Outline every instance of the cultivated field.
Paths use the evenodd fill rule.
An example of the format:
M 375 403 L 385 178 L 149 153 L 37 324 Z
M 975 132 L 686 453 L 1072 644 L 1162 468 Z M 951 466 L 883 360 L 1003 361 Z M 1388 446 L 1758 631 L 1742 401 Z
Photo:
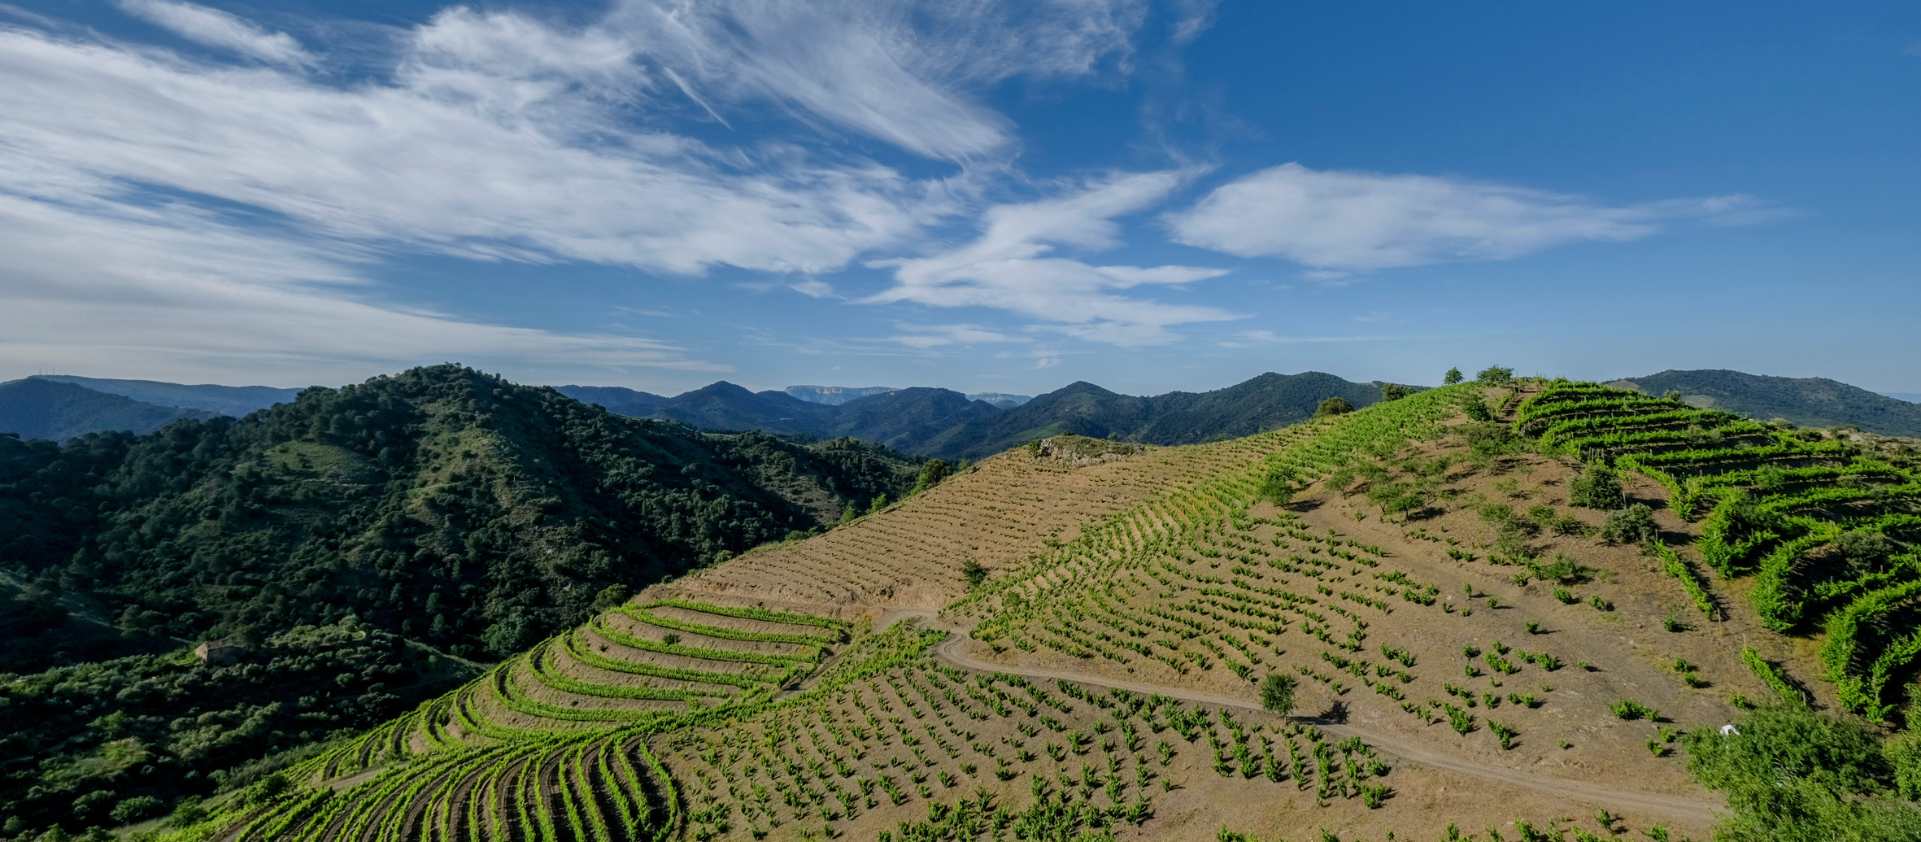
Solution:
M 497 667 L 481 679 L 295 768 L 289 790 L 233 799 L 181 837 L 231 840 L 1002 839 L 1495 839 L 1707 838 L 1723 805 L 1687 775 L 1677 751 L 1681 730 L 1732 722 L 1748 703 L 1833 679 L 1823 699 L 1884 719 L 1897 707 L 1920 645 L 1921 581 L 1912 555 L 1846 571 L 1820 563 L 1831 544 L 1870 533 L 1913 540 L 1920 497 L 1910 467 L 1862 454 L 1855 445 L 1581 384 L 1534 384 L 1518 388 L 1450 387 L 1247 439 L 1171 449 L 1064 439 L 996 456 L 929 491 L 815 538 L 760 549 L 646 593 Z M 1620 506 L 1577 507 L 1596 459 L 1629 471 Z M 1263 708 L 1261 688 L 1280 676 L 1298 686 L 1290 717 Z M 1822 630 L 1819 646 L 1777 633 Z

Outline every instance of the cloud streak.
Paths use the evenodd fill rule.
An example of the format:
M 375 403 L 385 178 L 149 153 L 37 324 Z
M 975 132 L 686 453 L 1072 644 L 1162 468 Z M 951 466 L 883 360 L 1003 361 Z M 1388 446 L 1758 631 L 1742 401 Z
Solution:
M 271 32 L 224 11 L 200 5 L 172 0 L 118 0 L 118 6 L 124 11 L 186 39 L 209 47 L 225 50 L 262 62 L 293 67 L 303 67 L 313 64 L 314 58 L 296 39 L 284 32 Z
M 1238 318 L 1235 313 L 1209 306 L 1173 304 L 1130 293 L 1147 287 L 1177 287 L 1221 277 L 1227 270 L 1185 265 L 1140 266 L 1100 264 L 1060 254 L 1063 248 L 1096 253 L 1121 243 L 1120 219 L 1152 207 L 1198 174 L 1191 169 L 1114 174 L 1046 200 L 993 206 L 984 213 L 981 235 L 967 245 L 919 258 L 877 261 L 869 265 L 893 268 L 895 285 L 865 300 L 874 303 L 910 302 L 941 308 L 971 307 L 1004 310 L 1044 323 L 1038 329 L 1114 345 L 1151 345 L 1174 340 L 1173 326 Z
M 1308 268 L 1312 277 L 1327 278 L 1347 273 L 1454 262 L 1504 260 L 1580 242 L 1623 242 L 1653 235 L 1666 224 L 1687 219 L 1738 223 L 1767 215 L 1771 208 L 1752 197 L 1738 195 L 1613 205 L 1582 197 L 1489 182 L 1431 176 L 1314 169 L 1291 163 L 1263 170 L 1215 188 L 1192 207 L 1164 218 L 1178 242 L 1244 257 L 1281 257 Z
M 645 57 L 706 113 L 726 124 L 720 103 L 775 102 L 841 129 L 871 137 L 925 157 L 964 161 L 1001 153 L 1014 143 L 1013 128 L 1006 119 L 975 101 L 968 92 L 1018 76 L 1043 79 L 1087 76 L 1104 67 L 1127 67 L 1132 37 L 1146 17 L 1146 0 L 974 0 L 962 3 L 913 3 L 890 0 L 700 0 L 623 0 L 598 28 L 642 47 Z

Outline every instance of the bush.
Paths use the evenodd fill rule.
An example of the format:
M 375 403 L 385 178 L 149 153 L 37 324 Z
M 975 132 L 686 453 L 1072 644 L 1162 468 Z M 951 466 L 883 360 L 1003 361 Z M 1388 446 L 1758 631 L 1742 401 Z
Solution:
M 1260 493 L 1261 497 L 1277 505 L 1286 505 L 1298 490 L 1299 485 L 1293 472 L 1283 467 L 1277 467 L 1268 473 L 1264 480 Z
M 1572 505 L 1601 510 L 1619 510 L 1628 504 L 1618 475 L 1614 469 L 1602 463 L 1589 463 L 1570 485 L 1570 501 Z
M 149 795 L 139 795 L 122 800 L 112 810 L 110 814 L 113 821 L 122 824 L 129 824 L 150 818 L 160 813 L 164 805 L 159 798 Z
M 1353 405 L 1342 397 L 1328 397 L 1320 402 L 1314 415 L 1317 418 L 1345 414 L 1354 411 Z
M 1921 733 L 1909 731 L 1890 739 L 1884 746 L 1884 754 L 1892 769 L 1895 786 L 1902 797 L 1912 800 L 1921 800 Z
M 628 600 L 631 594 L 629 587 L 623 584 L 617 583 L 606 586 L 597 593 L 593 602 L 594 611 L 604 611 L 622 604 Z
M 983 583 L 987 574 L 987 569 L 976 560 L 971 558 L 965 561 L 962 567 L 963 577 L 969 590 L 975 589 Z
M 1500 366 L 1491 366 L 1477 373 L 1477 381 L 1483 384 L 1496 385 L 1511 383 L 1514 375 L 1512 369 Z
M 1451 367 L 1444 376 L 1443 381 L 1445 385 L 1454 385 L 1462 382 L 1464 378 L 1462 371 L 1457 367 Z
M 1738 733 L 1724 736 L 1714 729 L 1702 729 L 1688 735 L 1689 769 L 1703 784 L 1727 792 L 1732 814 L 1717 835 L 1723 839 L 1767 839 L 1779 842 L 1878 842 L 1921 838 L 1921 808 L 1889 798 L 1896 794 L 1895 770 L 1870 730 L 1858 723 L 1821 715 L 1804 706 L 1790 704 L 1761 706 L 1737 725 Z
M 1280 674 L 1269 674 L 1262 681 L 1260 691 L 1263 708 L 1272 713 L 1283 716 L 1291 715 L 1295 702 L 1294 694 L 1298 682 L 1291 676 Z
M 1602 539 L 1611 544 L 1641 544 L 1658 540 L 1660 532 L 1653 518 L 1652 511 L 1647 505 L 1638 503 L 1615 512 L 1608 516 L 1601 529 Z

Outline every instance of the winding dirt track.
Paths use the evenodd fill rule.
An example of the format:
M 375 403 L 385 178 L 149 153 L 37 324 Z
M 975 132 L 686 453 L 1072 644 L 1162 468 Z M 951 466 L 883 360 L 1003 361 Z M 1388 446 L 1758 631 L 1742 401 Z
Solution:
M 1353 725 L 1316 723 L 1317 727 L 1333 735 L 1359 737 L 1382 752 L 1412 763 L 1588 803 L 1598 807 L 1633 811 L 1708 827 L 1726 810 L 1724 801 L 1713 798 L 1623 790 L 1592 782 L 1554 778 L 1534 772 L 1494 766 L 1432 750 L 1397 737 Z M 1251 700 L 1185 688 L 1160 686 L 1065 670 L 991 662 L 976 658 L 961 651 L 967 639 L 956 633 L 935 649 L 937 657 L 955 666 L 975 671 L 1004 673 L 1118 689 L 1264 713 L 1260 705 Z M 939 623 L 935 612 L 897 608 L 884 613 L 880 627 L 900 619 L 917 618 Z

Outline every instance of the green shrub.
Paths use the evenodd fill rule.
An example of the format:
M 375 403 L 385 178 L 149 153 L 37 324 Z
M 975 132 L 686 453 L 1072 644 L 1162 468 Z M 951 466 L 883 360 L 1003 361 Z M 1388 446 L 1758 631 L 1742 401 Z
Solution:
M 1653 518 L 1652 510 L 1644 504 L 1637 503 L 1609 514 L 1601 529 L 1601 538 L 1611 544 L 1644 544 L 1658 539 L 1660 531 Z
M 1870 730 L 1857 722 L 1821 715 L 1799 704 L 1775 704 L 1761 707 L 1737 724 L 1738 734 L 1723 735 L 1711 727 L 1690 733 L 1686 741 L 1691 773 L 1704 784 L 1727 793 L 1732 814 L 1718 831 L 1718 838 L 1732 840 L 1765 839 L 1777 842 L 1888 842 L 1921 838 L 1921 807 L 1890 798 L 1898 792 L 1896 769 Z
M 986 578 L 987 570 L 979 561 L 969 558 L 964 563 L 961 571 L 968 589 L 972 590 L 980 586 Z
M 1587 464 L 1581 473 L 1570 484 L 1570 504 L 1578 506 L 1602 510 L 1616 510 L 1628 505 L 1617 471 L 1606 465 L 1596 462 Z
M 1891 738 L 1884 745 L 1883 752 L 1892 770 L 1895 787 L 1903 797 L 1912 800 L 1921 800 L 1921 732 L 1909 731 Z M 1912 724 L 1914 719 L 1911 715 L 1909 720 Z
M 1452 367 L 1444 374 L 1443 383 L 1446 385 L 1454 385 L 1462 382 L 1464 378 L 1463 374 L 1458 367 Z
M 1514 371 L 1510 368 L 1499 366 L 1491 366 L 1477 373 L 1477 381 L 1483 384 L 1498 385 L 1511 383 L 1514 377 Z
M 110 817 L 117 823 L 128 824 L 144 820 L 159 814 L 164 806 L 159 798 L 149 795 L 139 795 L 122 800 L 111 810 Z
M 1295 703 L 1294 695 L 1297 683 L 1296 679 L 1291 676 L 1280 674 L 1269 674 L 1263 680 L 1260 687 L 1262 705 L 1265 710 L 1285 717 L 1291 714 Z
M 1354 411 L 1353 405 L 1343 398 L 1337 396 L 1327 398 L 1321 401 L 1313 417 L 1319 418 L 1346 414 Z

